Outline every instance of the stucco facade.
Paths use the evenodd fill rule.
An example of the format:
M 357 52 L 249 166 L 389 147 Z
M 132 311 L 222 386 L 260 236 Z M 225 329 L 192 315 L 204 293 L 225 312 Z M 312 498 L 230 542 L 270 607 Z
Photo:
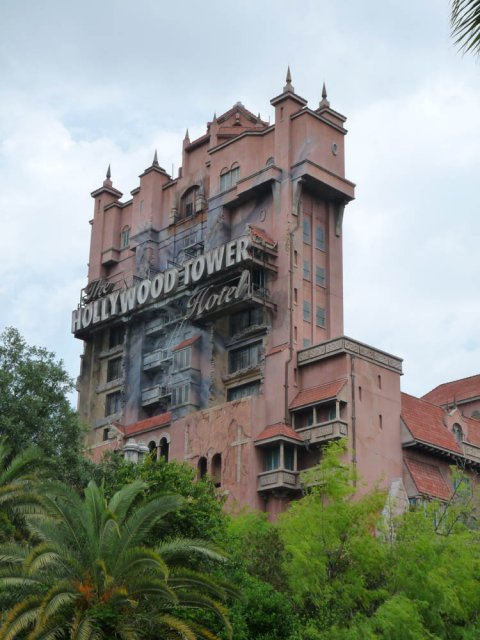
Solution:
M 403 476 L 409 479 L 403 459 L 400 380 L 402 360 L 343 335 L 342 221 L 346 205 L 354 196 L 354 185 L 345 176 L 345 118 L 331 107 L 324 89 L 318 106 L 311 107 L 295 91 L 289 73 L 281 93 L 271 100 L 276 115 L 271 125 L 239 103 L 207 124 L 206 134 L 195 140 L 183 139 L 182 166 L 173 178 L 159 164 L 157 153 L 126 201 L 113 184 L 109 168 L 102 186 L 93 192 L 94 206 L 87 285 L 72 316 L 72 332 L 85 343 L 78 383 L 80 416 L 91 426 L 87 444 L 96 461 L 110 448 L 134 460 L 148 452 L 190 462 L 201 474 L 210 473 L 231 502 L 263 509 L 274 515 L 301 492 L 299 471 L 319 462 L 323 444 L 333 439 L 346 438 L 350 458 L 368 486 L 397 487 Z

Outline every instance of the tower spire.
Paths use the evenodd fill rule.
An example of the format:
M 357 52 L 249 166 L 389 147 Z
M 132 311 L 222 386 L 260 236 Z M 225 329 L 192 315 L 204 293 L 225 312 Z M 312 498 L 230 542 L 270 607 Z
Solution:
M 106 179 L 109 180 L 111 179 L 111 167 L 109 163 L 106 174 Z
M 157 149 L 155 149 L 154 157 L 152 162 L 152 166 L 157 167 L 159 167 L 157 152 Z
M 319 104 L 319 108 L 327 108 L 331 105 L 327 98 L 327 92 L 325 82 L 323 82 L 322 92 L 321 97 L 322 95 L 322 99 Z
M 290 66 L 288 66 L 287 70 L 286 79 L 286 83 L 283 89 L 283 92 L 290 92 L 294 93 L 294 88 L 292 84 L 292 79 L 291 75 Z

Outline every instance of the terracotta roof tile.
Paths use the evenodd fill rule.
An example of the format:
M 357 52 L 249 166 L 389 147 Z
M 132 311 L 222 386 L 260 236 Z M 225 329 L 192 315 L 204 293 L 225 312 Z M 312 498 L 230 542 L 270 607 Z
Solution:
M 282 439 L 282 437 L 291 439 L 303 442 L 302 437 L 289 426 L 283 423 L 278 423 L 278 424 L 267 426 L 259 435 L 254 441 L 257 442 L 274 438 Z
M 345 385 L 346 381 L 345 379 L 339 379 L 308 389 L 299 392 L 290 405 L 289 409 L 295 409 L 304 406 L 306 406 L 333 398 L 337 396 Z
M 441 405 L 452 404 L 456 401 L 463 401 L 471 398 L 480 397 L 480 375 L 473 376 L 445 383 L 438 386 L 423 396 L 421 398 L 435 404 Z
M 447 483 L 443 477 L 438 466 L 429 464 L 421 461 L 410 459 L 405 459 L 404 462 L 420 494 L 444 500 L 448 500 L 451 495 L 451 490 Z
M 402 393 L 402 404 L 401 417 L 414 439 L 435 446 L 457 453 L 462 453 L 453 435 L 444 424 L 444 410 L 439 406 L 430 403 L 405 393 Z
M 476 446 L 480 447 L 480 421 L 477 419 L 469 418 L 462 416 L 462 421 L 467 424 L 468 434 L 466 441 Z
M 250 224 L 251 225 L 248 225 L 251 231 L 251 234 L 259 238 L 260 240 L 273 247 L 277 244 L 264 230 L 260 228 Z
M 164 426 L 170 423 L 172 415 L 170 411 L 156 416 L 152 417 L 124 427 L 124 432 L 126 437 L 127 437 L 156 429 L 157 428 Z
M 172 352 L 174 352 L 190 346 L 196 342 L 200 337 L 201 336 L 197 335 L 183 341 L 172 348 Z

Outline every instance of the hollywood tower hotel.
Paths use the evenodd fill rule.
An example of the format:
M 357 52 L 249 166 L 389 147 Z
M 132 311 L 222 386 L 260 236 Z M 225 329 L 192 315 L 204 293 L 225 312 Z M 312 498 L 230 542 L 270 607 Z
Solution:
M 102 186 L 91 193 L 94 200 L 88 280 L 72 318 L 72 332 L 85 343 L 78 383 L 80 416 L 92 427 L 87 441 L 95 460 L 111 448 L 134 460 L 148 453 L 188 461 L 202 475 L 209 473 L 229 499 L 275 513 L 300 492 L 299 471 L 318 463 L 324 443 L 346 437 L 349 456 L 369 485 L 379 480 L 388 488 L 392 479 L 402 477 L 402 451 L 399 432 L 401 359 L 343 335 L 342 222 L 346 205 L 354 198 L 354 185 L 345 177 L 344 162 L 345 117 L 331 107 L 324 87 L 320 102 L 311 107 L 295 91 L 289 72 L 283 90 L 270 101 L 276 111 L 271 125 L 239 103 L 207 124 L 206 133 L 196 140 L 183 140 L 182 164 L 177 177 L 170 176 L 158 163 L 157 154 L 126 202 L 112 182 L 109 170 Z

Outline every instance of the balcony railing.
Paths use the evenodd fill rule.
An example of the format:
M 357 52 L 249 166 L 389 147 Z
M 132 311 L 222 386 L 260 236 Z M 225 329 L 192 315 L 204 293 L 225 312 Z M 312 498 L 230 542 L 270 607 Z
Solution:
M 276 469 L 258 474 L 257 489 L 259 491 L 265 491 L 277 489 L 296 490 L 300 488 L 298 480 L 298 472 L 284 469 Z
M 347 436 L 348 434 L 348 427 L 346 422 L 338 419 L 335 419 L 330 421 L 295 429 L 304 439 L 306 443 L 313 444 L 321 443 Z
M 144 370 L 149 371 L 164 368 L 168 366 L 172 358 L 171 354 L 168 350 L 164 349 L 161 349 L 145 354 L 143 358 L 143 366 Z
M 142 406 L 152 405 L 170 396 L 171 394 L 167 387 L 162 385 L 156 385 L 142 390 Z

